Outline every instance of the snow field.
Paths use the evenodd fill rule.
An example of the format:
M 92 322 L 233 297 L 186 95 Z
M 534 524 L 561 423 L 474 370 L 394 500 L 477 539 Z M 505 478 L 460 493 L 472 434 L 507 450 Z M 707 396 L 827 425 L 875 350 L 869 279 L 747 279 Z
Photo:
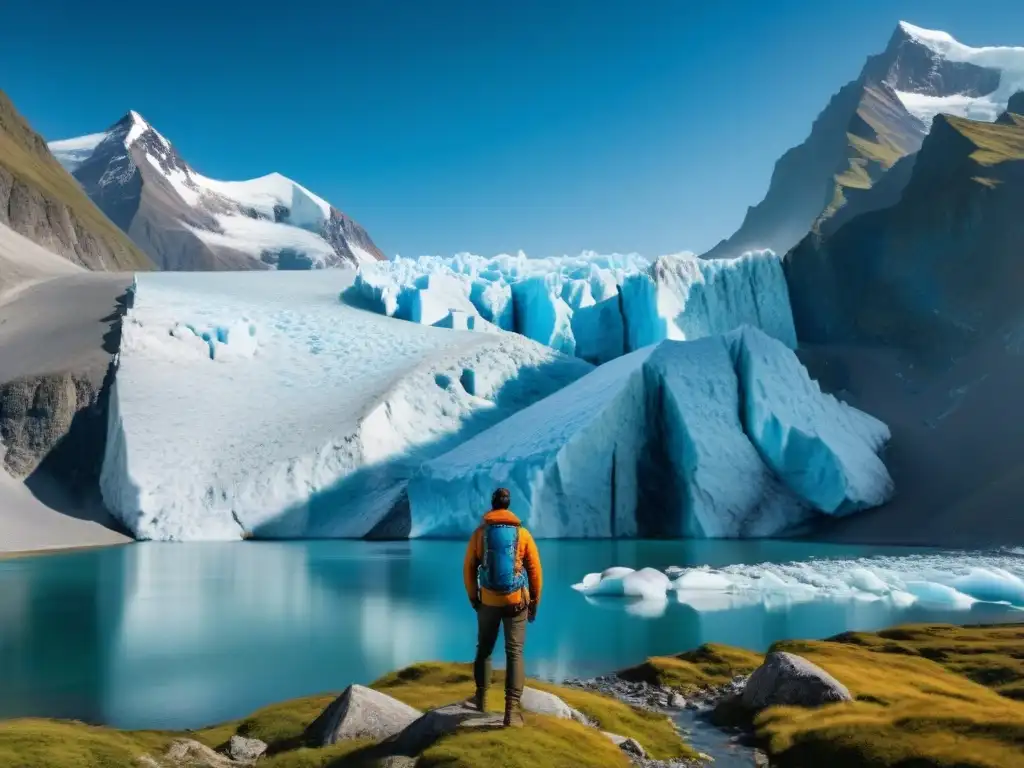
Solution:
M 524 254 L 487 259 L 464 253 L 449 259 L 426 257 L 363 265 L 352 290 L 354 300 L 380 314 L 431 325 L 450 311 L 473 313 L 505 330 L 511 330 L 557 350 L 597 364 L 666 339 L 689 340 L 725 333 L 743 324 L 753 325 L 795 349 L 796 339 L 785 280 L 779 259 L 768 250 L 728 260 L 701 260 L 690 254 L 664 255 L 652 263 L 636 255 L 601 255 L 586 253 L 574 258 L 527 259 Z M 417 311 L 420 305 L 429 305 L 430 311 Z
M 404 323 L 345 306 L 337 296 L 352 283 L 352 272 L 166 273 L 139 275 L 135 302 L 124 323 L 118 375 L 111 394 L 110 423 L 100 489 L 108 506 L 139 539 L 235 539 L 250 534 L 284 536 L 364 536 L 394 508 L 412 471 L 422 462 L 584 375 L 592 366 L 512 334 L 460 332 Z
M 1002 555 L 963 553 L 818 560 L 776 564 L 732 565 L 723 568 L 699 567 L 666 569 L 664 573 L 647 567 L 639 571 L 619 566 L 588 575 L 572 588 L 588 596 L 622 596 L 654 601 L 670 599 L 704 612 L 760 604 L 771 608 L 818 600 L 886 600 L 901 608 L 917 604 L 939 609 L 966 610 L 977 602 L 1000 603 L 1024 609 L 1024 558 L 1009 553 Z

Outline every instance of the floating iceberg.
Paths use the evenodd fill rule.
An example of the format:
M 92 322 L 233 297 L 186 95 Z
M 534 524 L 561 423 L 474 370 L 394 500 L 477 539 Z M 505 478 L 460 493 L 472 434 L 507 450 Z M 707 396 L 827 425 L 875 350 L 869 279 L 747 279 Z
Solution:
M 822 559 L 784 563 L 738 564 L 717 569 L 706 566 L 666 568 L 664 573 L 647 567 L 638 571 L 625 567 L 612 567 L 601 573 L 586 574 L 573 588 L 589 596 L 632 597 L 661 602 L 668 596 L 699 611 L 714 611 L 759 604 L 772 608 L 818 600 L 845 601 L 887 601 L 898 608 L 919 604 L 953 610 L 966 610 L 977 602 L 998 603 L 1024 609 L 1024 558 L 984 553 L 939 553 L 926 555 L 882 556 L 854 559 Z
M 466 536 L 473 530 L 496 485 L 511 488 L 516 512 L 538 537 L 678 536 L 703 537 L 760 537 L 786 535 L 808 522 L 816 512 L 834 513 L 833 506 L 818 506 L 820 499 L 831 500 L 836 480 L 832 475 L 817 475 L 824 488 L 808 482 L 787 487 L 784 479 L 797 475 L 809 455 L 783 453 L 776 467 L 765 464 L 745 417 L 745 393 L 757 387 L 757 408 L 810 433 L 827 436 L 816 449 L 844 472 L 842 477 L 872 477 L 889 489 L 888 473 L 873 471 L 887 432 L 883 425 L 821 394 L 810 382 L 792 350 L 755 329 L 745 328 L 729 334 L 687 342 L 666 341 L 619 357 L 453 449 L 423 464 L 408 486 L 412 537 Z M 744 381 L 745 374 L 756 374 L 765 380 Z M 870 463 L 871 472 L 856 462 Z M 809 403 L 789 402 L 804 397 Z M 842 444 L 837 455 L 831 446 Z
M 246 535 L 282 537 L 358 537 L 367 535 L 403 502 L 404 484 L 421 463 L 594 370 L 588 363 L 561 355 L 516 334 L 459 332 L 399 321 L 338 303 L 337 295 L 353 281 L 351 271 L 254 273 L 162 273 L 139 275 L 135 303 L 124 321 L 119 368 L 111 394 L 107 448 L 100 485 L 106 504 L 137 537 L 147 539 L 236 539 Z M 378 302 L 397 306 L 398 295 L 379 285 Z M 421 287 L 426 294 L 440 289 L 432 280 Z
M 613 567 L 599 574 L 588 574 L 581 583 L 572 586 L 573 588 L 589 596 L 637 597 L 647 600 L 664 600 L 671 585 L 670 579 L 662 572 L 652 568 L 644 568 L 638 571 L 623 567 Z
M 786 283 L 779 258 L 768 250 L 726 260 L 703 260 L 689 254 L 662 256 L 652 263 L 636 255 L 601 256 L 590 253 L 575 258 L 527 259 L 524 254 L 487 259 L 463 253 L 449 259 L 429 257 L 363 265 L 351 291 L 353 300 L 382 314 L 433 325 L 450 310 L 474 312 L 500 328 L 519 333 L 556 349 L 598 363 L 664 340 L 691 340 L 725 333 L 744 324 L 756 327 L 795 349 L 796 339 Z M 428 308 L 415 309 L 417 301 Z

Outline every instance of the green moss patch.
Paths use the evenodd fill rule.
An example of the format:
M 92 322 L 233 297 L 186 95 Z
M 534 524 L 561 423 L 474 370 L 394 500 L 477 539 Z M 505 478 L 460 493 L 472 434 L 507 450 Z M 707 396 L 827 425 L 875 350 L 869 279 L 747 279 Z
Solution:
M 764 655 L 741 649 L 709 642 L 694 650 L 673 656 L 649 658 L 640 665 L 622 670 L 618 674 L 622 679 L 632 682 L 645 682 L 653 685 L 666 686 L 687 693 L 709 686 L 719 686 L 729 682 L 736 674 L 748 674 L 761 664 Z

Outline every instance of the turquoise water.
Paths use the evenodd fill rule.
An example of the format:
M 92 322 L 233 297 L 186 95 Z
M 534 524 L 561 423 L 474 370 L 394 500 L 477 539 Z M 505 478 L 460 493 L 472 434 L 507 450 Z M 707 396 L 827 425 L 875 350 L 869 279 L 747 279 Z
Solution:
M 243 715 L 269 702 L 366 683 L 395 668 L 425 659 L 468 660 L 473 655 L 475 623 L 461 584 L 463 544 L 455 542 L 382 543 L 317 541 L 210 544 L 146 544 L 0 561 L 0 717 L 51 715 L 131 728 L 192 728 Z M 904 621 L 996 622 L 1018 620 L 1022 614 L 1008 606 L 982 603 L 959 609 L 915 605 L 901 608 L 886 600 L 767 600 L 744 604 L 710 598 L 694 604 L 640 604 L 620 599 L 591 600 L 571 588 L 586 574 L 615 565 L 656 567 L 802 561 L 813 571 L 817 558 L 859 558 L 879 554 L 904 556 L 908 550 L 776 542 L 729 542 L 541 541 L 545 577 L 544 601 L 527 637 L 528 673 L 553 679 L 609 672 L 652 655 L 678 652 L 712 640 L 761 650 L 782 637 L 824 637 L 849 629 L 873 629 Z M 964 557 L 953 554 L 949 560 L 962 566 Z

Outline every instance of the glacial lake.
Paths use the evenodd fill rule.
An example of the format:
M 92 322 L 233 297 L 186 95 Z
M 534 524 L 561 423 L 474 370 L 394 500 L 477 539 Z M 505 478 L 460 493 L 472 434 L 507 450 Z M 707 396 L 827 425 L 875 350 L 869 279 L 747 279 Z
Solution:
M 407 542 L 305 541 L 172 544 L 154 543 L 0 560 L 0 718 L 23 716 L 63 717 L 130 728 L 193 728 L 244 715 L 270 702 L 345 688 L 351 682 L 368 683 L 389 671 L 419 660 L 471 660 L 476 626 L 462 586 L 463 542 Z M 1024 565 L 1021 553 L 964 554 L 902 549 L 762 541 L 540 541 L 546 586 L 538 620 L 527 633 L 527 673 L 551 679 L 607 673 L 655 654 L 677 653 L 710 640 L 762 650 L 780 638 L 829 636 L 850 629 L 870 630 L 901 622 L 944 621 L 966 623 L 1024 621 L 1024 612 L 1006 603 L 973 601 L 930 578 L 947 579 L 956 571 L 989 601 L 1014 596 Z M 588 597 L 572 588 L 584 575 L 617 565 L 635 568 L 710 567 L 717 576 L 698 591 L 660 601 Z M 911 602 L 884 595 L 894 572 L 922 598 Z M 761 584 L 759 592 L 719 588 L 732 579 Z M 854 594 L 828 592 L 839 580 L 863 586 Z M 988 570 L 966 575 L 975 564 Z

